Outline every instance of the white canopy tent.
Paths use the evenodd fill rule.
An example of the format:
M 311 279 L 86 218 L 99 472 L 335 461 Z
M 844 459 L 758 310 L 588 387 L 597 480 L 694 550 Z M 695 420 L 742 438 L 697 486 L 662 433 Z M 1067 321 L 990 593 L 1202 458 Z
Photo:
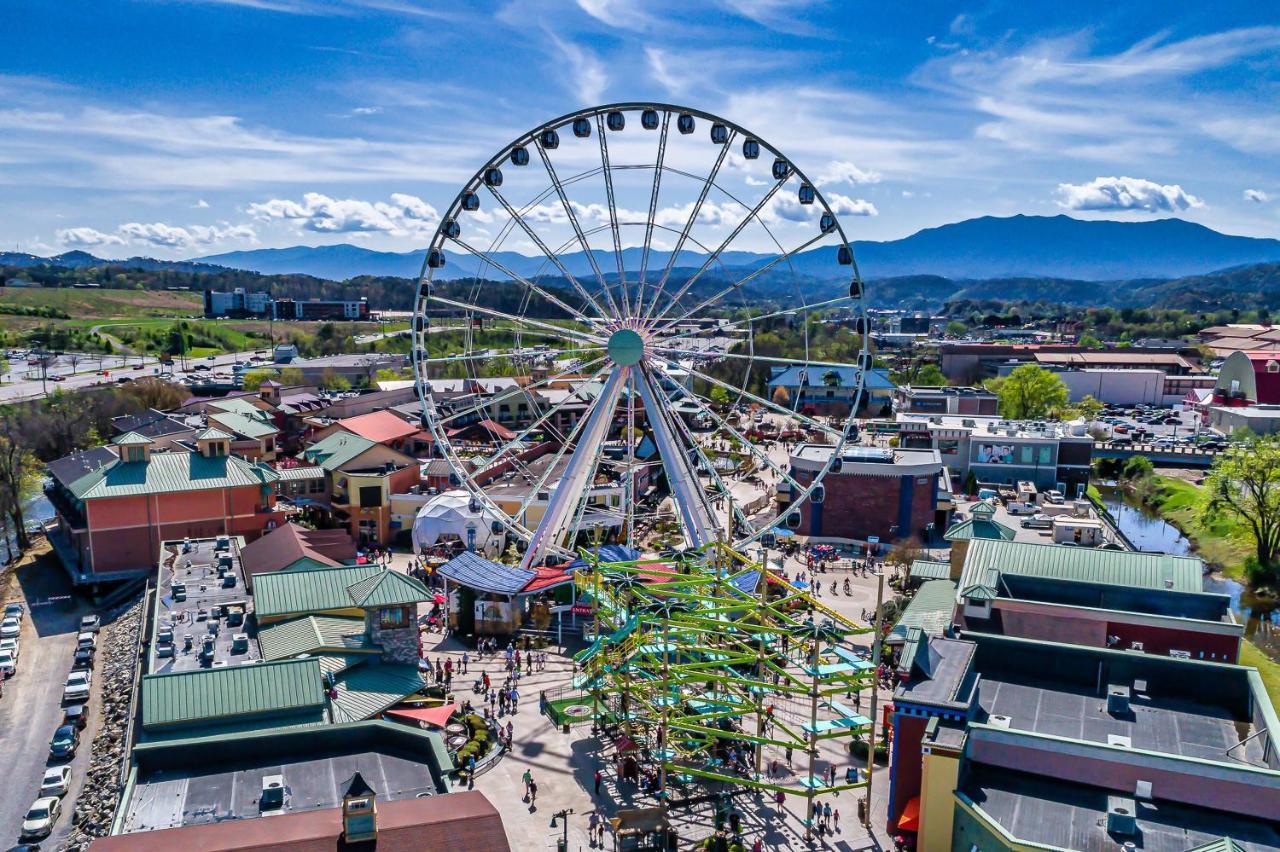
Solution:
M 463 490 L 454 490 L 440 494 L 424 504 L 415 517 L 412 529 L 413 550 L 420 552 L 442 541 L 458 540 L 477 552 L 492 556 L 501 552 L 505 537 L 502 532 L 493 533 L 493 524 L 498 518 L 478 503 L 473 501 L 469 493 Z

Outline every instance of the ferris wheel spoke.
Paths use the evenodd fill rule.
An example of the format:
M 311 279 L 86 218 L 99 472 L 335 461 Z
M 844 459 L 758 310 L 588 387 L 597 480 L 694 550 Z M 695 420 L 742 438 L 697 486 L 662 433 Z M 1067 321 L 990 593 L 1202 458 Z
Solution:
M 549 500 L 543 516 L 530 541 L 520 567 L 527 569 L 537 565 L 548 550 L 558 547 L 558 540 L 573 507 L 575 497 L 590 488 L 590 477 L 596 466 L 604 440 L 612 423 L 615 408 L 630 367 L 611 371 L 602 391 L 583 419 L 585 423 L 570 461 Z
M 700 481 L 690 466 L 688 458 L 681 450 L 670 422 L 671 412 L 659 403 L 659 396 L 647 371 L 642 369 L 637 374 L 637 388 L 645 408 L 646 417 L 650 425 L 675 503 L 682 520 L 686 538 L 690 547 L 699 548 L 716 540 L 714 515 Z
M 657 216 L 661 182 L 664 166 L 670 119 L 671 115 L 669 111 L 664 111 L 660 133 L 651 190 L 649 208 L 640 266 L 637 281 L 637 290 L 634 316 L 640 316 L 643 305 L 653 231 Z
M 604 310 L 565 266 L 559 256 L 549 248 L 535 230 L 495 187 L 489 186 L 488 190 L 508 214 L 509 221 L 516 223 L 557 268 L 570 284 L 587 303 L 594 307 L 601 320 L 609 317 Z M 463 245 L 466 249 L 527 287 L 536 289 L 532 283 L 517 275 L 488 255 L 479 253 L 470 247 Z M 590 324 L 580 312 L 570 308 L 542 291 L 538 290 L 545 297 L 551 299 L 574 315 Z M 454 241 L 462 245 L 460 239 L 454 238 Z
M 497 461 L 514 447 L 523 442 L 531 434 L 541 427 L 546 421 L 565 409 L 571 401 L 575 401 L 575 394 L 571 393 L 565 399 L 551 406 L 531 424 L 506 443 L 490 456 L 477 464 L 479 470 L 486 469 Z M 586 379 L 586 383 L 598 381 L 612 366 L 607 364 Z M 591 366 L 606 359 L 600 358 L 585 366 Z M 564 441 L 564 436 L 559 434 L 560 439 Z M 532 398 L 527 394 L 523 394 L 527 398 Z
M 579 368 L 574 368 L 519 387 L 518 391 L 491 398 L 482 403 L 459 412 L 452 413 L 440 420 L 441 423 L 447 423 L 485 410 L 495 404 L 526 395 L 528 391 L 547 385 L 556 381 L 561 381 L 576 374 Z M 597 358 L 587 364 L 592 365 L 604 359 Z
M 757 219 L 761 210 L 768 204 L 785 183 L 787 179 L 775 182 L 751 210 L 741 220 L 730 233 L 704 261 L 698 270 L 684 282 L 680 288 L 660 310 L 656 315 L 652 314 L 648 319 L 653 323 L 660 322 L 688 291 L 693 285 L 716 261 L 724 250 L 731 245 L 748 225 Z M 654 308 L 658 307 L 655 301 Z
M 696 306 L 679 317 L 668 320 L 667 324 L 658 329 L 660 331 L 670 328 L 697 314 L 705 308 L 720 301 L 723 297 L 740 288 L 744 285 L 775 266 L 789 259 L 796 254 L 812 246 L 830 234 L 820 233 L 778 256 L 739 279 L 717 293 L 705 299 Z
M 716 386 L 722 387 L 728 392 L 739 395 L 766 407 L 773 411 L 798 420 L 830 436 L 839 438 L 843 437 L 843 433 L 805 415 L 791 409 L 786 408 L 744 389 L 735 386 L 690 367 L 682 365 L 678 362 L 663 358 L 673 365 L 688 372 L 693 376 Z
M 536 147 L 568 220 L 597 280 L 600 289 L 604 294 L 614 315 L 621 316 L 616 302 L 584 233 L 577 216 L 546 150 L 539 139 Z
M 646 320 L 650 317 L 653 307 L 658 304 L 678 257 L 694 226 L 711 188 L 715 185 L 716 178 L 729 153 L 737 134 L 737 130 L 730 130 L 713 166 L 704 181 L 697 199 L 669 257 L 657 286 L 657 290 L 650 303 L 650 309 L 645 315 Z
M 433 358 L 420 358 L 417 363 L 428 364 L 444 364 L 478 360 L 503 359 L 501 360 L 528 358 L 530 354 L 517 349 L 516 350 L 492 352 L 480 351 Z M 548 350 L 532 353 L 537 357 L 572 355 L 585 353 L 605 351 L 605 347 L 601 346 L 573 349 L 564 349 Z
M 580 310 L 569 305 L 543 288 L 515 272 L 494 258 L 467 243 L 459 238 L 453 238 L 451 241 L 486 264 L 495 268 L 510 278 L 563 310 L 572 317 L 585 324 L 591 325 L 592 321 Z M 521 220 L 521 224 L 526 224 Z
M 626 279 L 624 258 L 622 253 L 621 234 L 618 222 L 617 211 L 604 116 L 597 114 L 596 119 L 608 210 L 620 287 L 623 310 L 621 317 L 630 316 L 630 301 Z
M 847 368 L 854 365 L 836 362 L 818 361 L 802 358 L 786 358 L 749 354 L 751 353 L 715 352 L 710 354 L 716 358 L 729 358 L 747 361 L 760 361 L 804 368 L 810 367 Z M 687 357 L 709 354 L 705 351 L 671 348 L 659 344 L 650 346 L 650 350 Z
M 849 302 L 854 300 L 849 296 L 845 295 L 824 301 L 781 310 L 765 314 L 755 315 L 739 320 L 725 321 L 713 329 L 698 329 L 658 338 L 659 342 L 665 344 L 674 341 L 693 337 L 702 334 L 747 326 L 760 321 L 784 316 L 793 315 L 802 311 L 810 311 L 825 307 Z
M 583 342 L 600 344 L 605 342 L 602 338 L 581 330 L 539 321 L 521 315 L 504 313 L 498 310 L 474 304 L 462 302 L 431 294 L 427 297 L 432 301 L 468 312 L 472 311 L 520 325 L 540 329 L 560 337 L 569 337 Z

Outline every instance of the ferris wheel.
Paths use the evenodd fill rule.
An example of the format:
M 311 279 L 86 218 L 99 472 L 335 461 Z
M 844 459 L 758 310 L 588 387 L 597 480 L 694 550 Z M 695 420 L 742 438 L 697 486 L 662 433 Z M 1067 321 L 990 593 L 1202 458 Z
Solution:
M 523 567 L 570 554 L 583 531 L 643 550 L 698 548 L 717 540 L 741 546 L 799 522 L 802 505 L 824 499 L 822 482 L 854 435 L 869 362 L 862 282 L 841 224 L 819 187 L 779 150 L 731 121 L 694 109 L 656 103 L 619 103 L 573 112 L 528 131 L 498 151 L 464 186 L 438 225 L 420 277 L 414 320 L 414 369 L 424 420 L 456 486 L 470 492 L 472 505 L 524 546 Z M 786 446 L 806 441 L 811 464 L 793 470 Z

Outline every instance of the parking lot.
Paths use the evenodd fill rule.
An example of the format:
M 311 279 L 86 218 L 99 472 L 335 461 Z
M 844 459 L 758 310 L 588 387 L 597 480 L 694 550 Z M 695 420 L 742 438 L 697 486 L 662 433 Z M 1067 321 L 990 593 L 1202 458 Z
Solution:
M 80 617 L 91 611 L 71 595 L 69 581 L 52 556 L 20 566 L 3 591 L 5 602 L 22 601 L 27 608 L 21 631 L 17 673 L 5 683 L 0 705 L 0 774 L 5 780 L 6 791 L 0 804 L 0 841 L 5 847 L 18 841 L 24 815 L 37 796 L 45 769 L 68 762 L 49 759 L 49 741 L 63 719 L 62 690 L 71 667 Z M 83 784 L 90 757 L 90 746 L 98 728 L 97 713 L 100 685 L 95 677 L 90 701 L 87 727 L 81 733 L 80 747 L 69 764 L 72 768 L 71 788 L 61 801 L 63 810 L 49 839 L 40 842 L 45 848 L 56 849 L 69 830 L 74 801 Z
M 1191 446 L 1200 441 L 1215 440 L 1220 436 L 1201 427 L 1196 412 L 1165 408 L 1155 409 L 1143 409 L 1133 408 L 1102 414 L 1090 424 L 1090 429 L 1107 431 L 1105 440 L 1110 439 L 1125 442 L 1174 446 Z

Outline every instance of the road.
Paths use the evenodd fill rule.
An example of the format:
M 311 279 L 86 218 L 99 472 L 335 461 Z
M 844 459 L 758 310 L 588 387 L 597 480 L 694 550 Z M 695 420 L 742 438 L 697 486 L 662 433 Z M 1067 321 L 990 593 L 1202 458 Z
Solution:
M 48 743 L 63 719 L 62 690 L 71 665 L 80 617 L 90 611 L 72 596 L 69 582 L 52 557 L 19 567 L 16 580 L 10 583 L 5 600 L 23 600 L 29 607 L 23 624 L 17 674 L 6 683 L 0 705 L 0 776 L 5 779 L 6 793 L 0 802 L 0 843 L 18 841 L 23 815 L 37 796 L 41 778 L 46 768 L 60 764 L 49 759 Z M 101 704 L 96 672 L 90 707 L 95 708 L 82 735 L 81 744 L 72 763 L 72 787 L 63 800 L 63 812 L 45 848 L 56 848 L 69 829 L 75 800 L 83 784 L 99 722 L 95 710 Z
M 164 369 L 154 357 L 141 358 L 137 356 L 104 356 L 100 362 L 98 356 L 79 356 L 75 365 L 65 356 L 49 366 L 45 382 L 39 378 L 39 368 L 13 362 L 18 368 L 0 377 L 0 402 L 14 402 L 40 397 L 56 389 L 69 390 L 83 390 L 95 386 L 112 384 L 123 378 L 131 379 L 158 374 Z M 188 368 L 204 364 L 213 370 L 228 369 L 235 364 L 245 362 L 256 353 L 252 350 L 216 356 L 212 358 L 187 359 Z

